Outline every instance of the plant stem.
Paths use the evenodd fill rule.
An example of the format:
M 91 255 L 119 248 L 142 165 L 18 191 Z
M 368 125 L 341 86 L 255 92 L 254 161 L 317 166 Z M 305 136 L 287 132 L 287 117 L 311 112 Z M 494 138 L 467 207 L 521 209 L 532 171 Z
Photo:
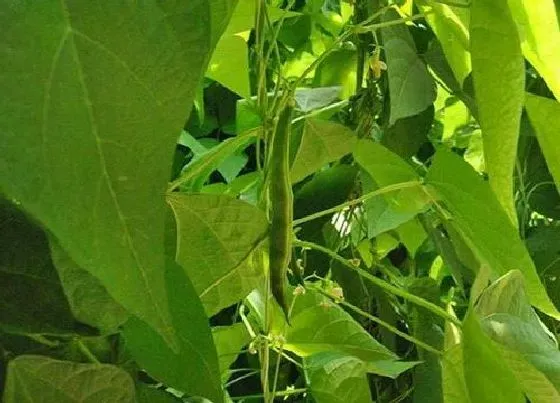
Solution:
M 326 296 L 331 298 L 337 303 L 347 308 L 379 325 L 384 327 L 390 331 L 408 341 L 421 347 L 427 351 L 431 352 L 437 355 L 443 355 L 443 352 L 440 351 L 420 340 L 419 340 L 412 336 L 399 330 L 393 326 L 377 317 L 343 300 L 338 299 L 332 296 L 319 287 L 315 286 L 311 288 Z
M 298 240 L 294 240 L 294 245 L 300 247 L 314 249 L 324 253 L 348 268 L 354 271 L 359 275 L 363 277 L 379 287 L 390 293 L 400 297 L 414 304 L 424 308 L 436 315 L 441 317 L 446 320 L 451 322 L 459 327 L 462 327 L 462 323 L 455 317 L 447 312 L 442 308 L 422 298 L 396 287 L 360 268 L 355 266 L 346 259 L 327 248 L 312 242 Z
M 360 197 L 340 204 L 332 208 L 321 211 L 293 221 L 294 225 L 298 225 L 342 210 L 346 208 L 363 202 L 371 198 L 403 189 L 422 186 L 422 182 L 418 181 L 411 181 L 394 184 L 384 187 L 368 193 Z
M 297 388 L 289 390 L 281 391 L 275 393 L 274 397 L 281 397 L 290 396 L 296 394 L 302 394 L 307 392 L 307 388 Z M 235 401 L 237 400 L 252 399 L 262 399 L 264 396 L 261 394 L 254 394 L 256 395 L 235 396 L 230 398 Z
M 75 337 L 74 342 L 82 354 L 91 362 L 96 364 L 100 364 L 100 362 L 97 358 L 85 345 L 80 338 L 76 338 Z

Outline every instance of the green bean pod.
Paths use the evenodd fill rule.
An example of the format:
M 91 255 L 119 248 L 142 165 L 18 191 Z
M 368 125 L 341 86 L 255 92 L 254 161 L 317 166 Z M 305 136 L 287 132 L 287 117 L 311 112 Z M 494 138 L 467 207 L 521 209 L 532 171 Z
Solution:
M 293 195 L 290 177 L 289 148 L 291 123 L 294 106 L 293 101 L 289 101 L 287 106 L 280 112 L 278 121 L 273 135 L 269 166 L 269 193 L 271 208 L 270 244 L 269 253 L 269 269 L 272 294 L 282 309 L 289 324 L 288 314 L 289 310 L 286 297 L 287 271 L 292 251 Z

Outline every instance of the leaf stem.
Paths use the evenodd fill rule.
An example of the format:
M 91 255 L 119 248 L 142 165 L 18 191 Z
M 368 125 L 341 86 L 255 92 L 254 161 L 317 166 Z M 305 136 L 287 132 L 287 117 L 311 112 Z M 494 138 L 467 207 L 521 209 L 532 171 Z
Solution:
M 79 350 L 91 363 L 100 364 L 100 362 L 97 358 L 87 347 L 82 341 L 80 338 L 75 338 L 74 341 L 75 345 L 77 346 Z
M 324 253 L 348 268 L 354 271 L 358 274 L 384 290 L 390 293 L 400 297 L 416 305 L 424 308 L 436 315 L 454 324 L 459 327 L 462 327 L 462 323 L 455 317 L 447 312 L 442 308 L 424 299 L 399 288 L 375 276 L 360 268 L 355 266 L 346 259 L 327 248 L 312 242 L 298 240 L 294 240 L 294 245 L 300 247 L 314 249 Z
M 274 396 L 275 397 L 283 397 L 290 396 L 296 394 L 302 394 L 307 392 L 307 388 L 296 388 L 292 389 L 288 389 L 283 391 L 276 392 Z M 262 399 L 264 396 L 261 394 L 257 394 L 253 395 L 236 396 L 230 397 L 233 401 L 249 399 Z
M 403 189 L 422 186 L 422 182 L 418 181 L 409 181 L 407 182 L 403 182 L 386 186 L 365 194 L 360 197 L 340 204 L 336 206 L 307 216 L 293 221 L 294 226 L 331 214 L 335 213 L 349 207 L 363 202 L 371 198 Z
M 438 350 L 424 342 L 410 335 L 399 330 L 393 326 L 377 317 L 359 308 L 352 304 L 338 298 L 334 297 L 319 287 L 314 286 L 309 288 L 311 288 L 328 297 L 332 299 L 337 303 L 347 308 L 379 325 L 384 327 L 390 331 L 408 341 L 421 347 L 427 351 L 431 352 L 437 355 L 443 355 L 443 352 Z

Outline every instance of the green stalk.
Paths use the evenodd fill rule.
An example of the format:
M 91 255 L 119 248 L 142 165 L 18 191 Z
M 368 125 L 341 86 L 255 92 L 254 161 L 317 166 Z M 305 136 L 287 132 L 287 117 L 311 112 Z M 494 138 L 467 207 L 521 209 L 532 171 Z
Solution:
M 443 355 L 443 352 L 438 350 L 424 342 L 410 335 L 399 330 L 393 326 L 377 317 L 359 308 L 352 304 L 342 300 L 335 298 L 320 288 L 320 287 L 315 286 L 311 287 L 311 288 L 328 297 L 332 299 L 337 303 L 370 320 L 375 323 L 379 324 L 395 334 L 412 343 L 417 345 L 425 350 L 437 355 Z
M 418 181 L 409 181 L 386 186 L 384 187 L 368 193 L 360 197 L 340 204 L 336 206 L 307 216 L 293 221 L 294 226 L 328 215 L 338 212 L 346 208 L 363 202 L 371 198 L 388 193 L 408 188 L 422 186 L 422 182 Z
M 396 287 L 360 268 L 355 266 L 346 259 L 327 248 L 317 244 L 310 242 L 298 240 L 294 240 L 294 245 L 300 247 L 314 249 L 324 253 L 348 268 L 354 271 L 358 274 L 384 290 L 390 293 L 400 297 L 416 305 L 424 308 L 436 315 L 462 328 L 462 323 L 455 317 L 447 312 L 442 308 L 422 298 Z

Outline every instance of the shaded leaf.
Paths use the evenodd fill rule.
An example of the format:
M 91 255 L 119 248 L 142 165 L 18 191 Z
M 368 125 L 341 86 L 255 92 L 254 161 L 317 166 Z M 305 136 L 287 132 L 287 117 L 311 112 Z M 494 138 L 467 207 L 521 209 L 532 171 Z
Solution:
M 73 313 L 78 320 L 91 326 L 99 328 L 103 332 L 108 333 L 113 332 L 128 319 L 128 312 L 110 296 L 105 288 L 98 279 L 85 270 L 78 266 L 58 244 L 54 239 L 50 239 L 50 245 L 53 262 L 60 277 L 67 298 Z
M 123 331 L 127 346 L 136 362 L 151 376 L 166 385 L 191 395 L 202 396 L 216 402 L 223 401 L 218 360 L 206 314 L 198 296 L 189 279 L 182 268 L 172 260 L 168 260 L 165 274 L 167 290 L 170 297 L 170 311 L 172 316 L 174 329 L 179 339 L 179 349 L 176 353 L 165 342 L 150 326 L 136 317 L 132 317 L 124 324 Z
M 135 403 L 135 395 L 134 384 L 128 373 L 115 366 L 103 364 L 84 364 L 67 361 L 61 361 L 41 356 L 21 355 L 8 363 L 8 373 L 2 402 L 10 403 L 56 402 L 61 403 L 89 403 L 108 402 Z
M 119 303 L 157 329 L 169 343 L 176 344 L 176 337 L 172 333 L 163 276 L 164 258 L 163 247 L 165 206 L 163 192 L 167 182 L 176 138 L 185 120 L 185 111 L 190 109 L 213 44 L 214 31 L 210 19 L 210 6 L 207 1 L 197 0 L 186 2 L 118 2 L 102 5 L 97 2 L 60 2 L 52 0 L 38 3 L 3 3 L 0 7 L 0 25 L 5 29 L 0 44 L 0 91 L 4 94 L 0 101 L 0 130 L 3 138 L 0 153 L 9 157 L 0 159 L 0 172 L 11 172 L 1 177 L 0 187 L 49 228 L 76 263 L 96 276 Z
M 41 228 L 27 218 L 15 205 L 0 197 L 0 327 L 6 331 L 33 333 L 73 333 L 75 321 L 67 301 L 56 270 L 52 263 L 46 235 Z
M 553 317 L 560 318 L 560 314 L 550 300 L 538 276 L 534 265 L 526 249 L 513 226 L 488 185 L 470 166 L 459 157 L 446 150 L 441 149 L 436 154 L 427 176 L 428 190 L 435 199 L 443 200 L 446 208 L 451 215 L 453 227 L 459 232 L 480 263 L 490 270 L 494 279 L 506 273 L 512 268 L 518 268 L 523 274 L 526 281 L 528 294 L 532 304 L 540 310 Z
M 405 24 L 399 24 L 381 29 L 386 60 L 389 84 L 390 104 L 390 114 L 389 125 L 393 124 L 399 119 L 418 114 L 427 108 L 436 99 L 436 86 L 424 63 L 419 57 L 412 37 Z M 395 10 L 391 9 L 383 15 L 382 22 L 389 22 L 400 18 Z
M 556 227 L 539 226 L 532 229 L 526 240 L 526 245 L 538 271 L 539 275 L 545 286 L 555 306 L 560 307 L 560 228 Z
M 434 107 L 430 105 L 427 109 L 416 115 L 397 120 L 392 126 L 386 129 L 380 142 L 390 150 L 405 159 L 408 159 L 417 153 L 421 145 L 428 140 L 427 136 L 432 126 L 434 118 Z
M 291 179 L 293 183 L 296 183 L 325 166 L 327 163 L 332 162 L 352 152 L 357 139 L 353 132 L 348 128 L 338 123 L 317 119 L 309 118 L 305 120 L 303 128 L 303 133 L 300 145 L 291 168 Z
M 482 131 L 485 165 L 490 181 L 490 185 L 502 207 L 507 213 L 512 223 L 517 227 L 517 218 L 515 210 L 513 194 L 513 173 L 515 164 L 522 106 L 524 101 L 525 69 L 517 29 L 508 8 L 507 0 L 472 0 L 470 29 L 472 62 L 474 86 L 478 110 L 478 118 Z
M 558 191 L 560 194 L 560 141 L 558 134 L 560 131 L 560 121 L 557 116 L 560 116 L 560 103 L 557 101 L 529 94 L 528 93 L 525 99 L 525 104 L 530 121 L 534 128 L 539 144 L 544 155 L 549 169 L 554 179 Z
M 149 386 L 145 384 L 137 384 L 136 389 L 136 399 L 138 403 L 181 403 L 182 400 L 165 391 L 161 389 L 157 389 Z
M 211 315 L 228 306 L 242 299 L 254 288 L 258 285 L 257 281 L 262 279 L 262 267 L 253 261 L 252 253 L 266 236 L 268 229 L 268 222 L 263 211 L 245 202 L 223 195 L 182 194 L 170 193 L 167 198 L 175 216 L 177 231 L 177 243 L 176 260 L 185 269 L 205 307 L 207 314 Z

